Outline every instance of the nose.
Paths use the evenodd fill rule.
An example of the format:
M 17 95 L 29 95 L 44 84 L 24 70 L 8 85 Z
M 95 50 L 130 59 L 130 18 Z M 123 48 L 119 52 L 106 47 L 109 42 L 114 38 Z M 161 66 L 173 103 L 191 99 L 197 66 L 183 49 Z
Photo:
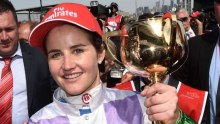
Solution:
M 72 56 L 65 56 L 63 62 L 63 69 L 66 71 L 68 71 L 73 69 L 77 66 L 76 65 L 72 58 L 70 57 Z

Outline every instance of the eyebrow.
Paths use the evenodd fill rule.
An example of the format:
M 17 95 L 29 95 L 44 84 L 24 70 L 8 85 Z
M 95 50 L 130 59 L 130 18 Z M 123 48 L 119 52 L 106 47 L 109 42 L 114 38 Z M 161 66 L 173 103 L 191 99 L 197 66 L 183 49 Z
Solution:
M 1 28 L 0 26 L 0 29 L 1 31 L 6 30 L 11 30 L 16 29 L 16 26 L 9 26 L 7 27 Z
M 48 55 L 54 52 L 56 52 L 61 51 L 57 49 L 53 49 L 51 50 L 46 54 Z
M 70 47 L 70 49 L 74 49 L 79 47 L 83 47 L 87 45 L 81 44 L 76 44 L 78 45 L 74 45 Z M 47 54 L 49 55 L 51 53 L 61 51 L 58 49 L 54 49 L 50 50 Z
M 76 44 L 78 45 L 71 46 L 70 49 L 78 48 L 79 47 L 83 47 L 87 45 L 81 44 Z

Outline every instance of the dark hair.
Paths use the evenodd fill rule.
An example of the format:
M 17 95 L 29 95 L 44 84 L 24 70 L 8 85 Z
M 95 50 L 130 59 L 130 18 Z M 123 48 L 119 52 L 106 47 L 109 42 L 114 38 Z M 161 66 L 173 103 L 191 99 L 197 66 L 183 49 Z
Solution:
M 118 4 L 114 2 L 113 2 L 109 5 L 112 7 L 116 8 L 117 12 L 118 10 Z
M 15 9 L 11 2 L 7 0 L 0 0 L 0 14 L 4 13 L 5 12 L 11 11 L 13 15 L 16 22 L 18 22 L 18 21 Z
M 102 39 L 97 33 L 86 30 L 85 29 L 75 25 L 72 26 L 75 26 L 82 29 L 82 30 L 86 31 L 89 35 L 89 41 L 91 41 L 91 43 L 95 48 L 97 52 L 102 52 L 103 48 L 103 44 Z M 47 39 L 47 37 L 50 31 L 49 31 L 45 37 L 43 43 L 43 50 L 47 56 L 46 51 L 47 51 L 46 46 L 46 42 L 45 42 Z
M 88 32 L 89 36 L 89 40 L 90 40 L 92 44 L 95 48 L 97 52 L 101 52 L 103 49 L 103 45 L 102 47 L 103 44 L 102 39 L 97 33 L 88 31 L 86 30 Z
M 113 2 L 109 5 L 117 8 L 118 8 L 118 4 L 114 2 Z

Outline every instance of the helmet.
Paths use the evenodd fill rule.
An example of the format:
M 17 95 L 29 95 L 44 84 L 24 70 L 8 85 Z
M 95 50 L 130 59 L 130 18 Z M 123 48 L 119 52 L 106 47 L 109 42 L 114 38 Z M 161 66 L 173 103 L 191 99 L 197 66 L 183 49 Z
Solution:
M 98 15 L 103 14 L 107 14 L 106 9 L 106 7 L 100 4 L 98 4 Z
M 118 4 L 114 2 L 113 2 L 109 5 L 112 7 L 113 7 L 117 8 L 118 11 L 118 5 Z

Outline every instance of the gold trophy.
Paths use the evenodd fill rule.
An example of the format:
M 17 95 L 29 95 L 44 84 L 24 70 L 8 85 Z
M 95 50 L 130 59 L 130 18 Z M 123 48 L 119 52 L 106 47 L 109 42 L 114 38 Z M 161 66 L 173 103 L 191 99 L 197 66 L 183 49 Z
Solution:
M 162 81 L 166 75 L 178 69 L 185 61 L 187 57 L 188 51 L 188 47 L 184 29 L 181 22 L 177 20 L 175 14 L 168 13 L 162 16 L 152 17 L 144 19 L 139 20 L 131 24 L 123 26 L 121 31 L 108 32 L 103 35 L 103 39 L 106 45 L 107 52 L 110 53 L 115 62 L 125 67 L 132 73 L 136 75 L 148 78 L 151 82 L 150 86 L 154 84 Z M 111 51 L 108 48 L 108 43 L 110 40 L 109 38 L 113 36 L 120 36 L 121 38 L 120 54 L 122 63 L 117 59 L 115 55 L 111 54 Z M 162 67 L 166 69 L 163 71 L 157 71 L 146 73 L 148 69 L 158 70 Z M 153 121 L 152 124 L 162 124 L 162 121 Z

